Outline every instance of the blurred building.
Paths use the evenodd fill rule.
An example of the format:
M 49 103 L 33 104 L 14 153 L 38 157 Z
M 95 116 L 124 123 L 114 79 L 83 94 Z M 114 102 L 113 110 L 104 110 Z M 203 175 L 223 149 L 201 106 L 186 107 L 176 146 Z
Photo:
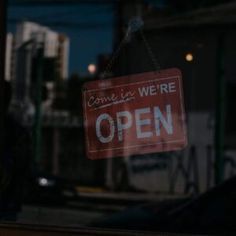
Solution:
M 14 65 L 14 38 L 12 34 L 10 33 L 7 34 L 6 43 L 6 48 L 5 65 L 5 80 L 9 81 L 13 81 L 12 80 Z
M 14 91 L 13 93 L 14 103 L 30 104 L 34 103 L 34 97 L 35 91 L 39 88 L 36 88 L 37 83 L 36 82 L 38 74 L 41 73 L 42 79 L 42 85 L 44 86 L 47 96 L 43 95 L 43 100 L 47 100 L 45 106 L 49 108 L 55 95 L 54 90 L 56 81 L 62 81 L 68 78 L 69 45 L 69 38 L 65 35 L 54 31 L 47 27 L 31 22 L 23 22 L 17 25 L 17 28 L 15 44 L 15 54 L 16 62 L 15 73 L 13 84 Z
M 27 21 L 21 23 L 17 25 L 16 40 L 16 48 L 18 48 L 25 43 L 31 40 L 34 40 L 36 44 L 37 43 L 43 43 L 44 45 L 44 55 L 46 58 L 57 57 L 57 56 L 61 59 L 62 56 L 65 61 L 68 57 L 69 49 L 69 41 L 68 37 L 60 33 L 53 31 L 49 28 L 38 24 L 33 22 L 27 22 Z M 65 75 L 61 77 L 63 78 L 67 78 L 68 77 L 67 70 L 67 66 L 64 66 L 61 75 Z
M 58 40 L 59 38 L 58 52 L 57 57 L 58 55 L 58 69 L 60 77 L 64 79 L 69 77 L 68 76 L 69 72 L 68 71 L 69 53 L 69 45 L 70 47 L 69 38 L 64 34 L 59 34 Z

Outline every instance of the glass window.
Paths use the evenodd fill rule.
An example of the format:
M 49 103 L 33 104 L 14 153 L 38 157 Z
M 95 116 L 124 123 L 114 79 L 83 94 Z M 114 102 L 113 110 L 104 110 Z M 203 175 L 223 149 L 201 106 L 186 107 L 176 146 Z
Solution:
M 1 155 L 0 172 L 0 221 L 38 226 L 39 230 L 46 226 L 65 227 L 69 230 L 87 227 L 94 232 L 107 228 L 111 233 L 118 229 L 122 232 L 168 232 L 194 234 L 235 232 L 235 227 L 231 215 L 235 208 L 235 197 L 236 137 L 234 104 L 236 83 L 235 76 L 235 1 L 150 1 L 134 1 L 28 0 L 13 0 L 8 2 L 6 23 L 2 18 L 0 25 L 1 44 L 0 81 L 2 94 L 0 98 Z M 1 12 L 4 16 L 4 0 Z

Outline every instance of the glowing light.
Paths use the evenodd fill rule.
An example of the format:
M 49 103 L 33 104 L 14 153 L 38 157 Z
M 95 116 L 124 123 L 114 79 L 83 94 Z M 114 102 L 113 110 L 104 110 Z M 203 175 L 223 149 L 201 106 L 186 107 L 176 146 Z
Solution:
M 47 186 L 48 184 L 48 180 L 45 178 L 39 178 L 39 185 L 42 186 Z
M 193 60 L 193 54 L 191 53 L 187 53 L 185 56 L 185 60 L 189 62 L 192 62 Z
M 97 69 L 95 64 L 89 64 L 88 69 L 89 73 L 91 74 L 95 74 L 96 70 Z

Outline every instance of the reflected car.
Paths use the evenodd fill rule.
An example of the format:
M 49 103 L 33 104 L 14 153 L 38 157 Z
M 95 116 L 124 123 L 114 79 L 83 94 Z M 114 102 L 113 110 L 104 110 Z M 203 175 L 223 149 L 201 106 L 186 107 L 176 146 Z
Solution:
M 38 174 L 31 176 L 28 186 L 27 190 L 27 194 L 25 200 L 26 203 L 35 204 L 44 204 L 49 205 L 62 204 L 66 204 L 67 201 L 73 199 L 77 197 L 76 185 L 75 181 L 68 180 L 60 177 L 48 174 Z
M 191 233 L 206 234 L 223 234 L 236 232 L 236 225 L 235 221 L 236 217 L 236 177 L 234 177 L 196 197 L 183 199 L 171 200 L 155 203 L 146 204 L 141 206 L 135 207 L 113 215 L 105 219 L 101 219 L 100 221 L 93 222 L 92 226 L 108 228 L 121 228 L 129 230 L 141 230 L 165 232 L 182 233 L 193 234 Z

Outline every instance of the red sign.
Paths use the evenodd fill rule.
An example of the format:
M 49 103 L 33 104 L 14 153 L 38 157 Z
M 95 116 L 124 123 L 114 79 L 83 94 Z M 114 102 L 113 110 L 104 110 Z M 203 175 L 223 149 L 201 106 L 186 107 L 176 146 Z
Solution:
M 105 80 L 99 80 L 86 83 L 83 89 L 83 103 L 86 139 L 87 156 L 91 159 L 97 159 L 121 156 L 128 156 L 136 154 L 140 154 L 178 150 L 183 148 L 187 145 L 185 122 L 185 117 L 182 87 L 182 79 L 181 72 L 177 69 L 169 69 L 158 72 L 151 72 L 121 77 Z

